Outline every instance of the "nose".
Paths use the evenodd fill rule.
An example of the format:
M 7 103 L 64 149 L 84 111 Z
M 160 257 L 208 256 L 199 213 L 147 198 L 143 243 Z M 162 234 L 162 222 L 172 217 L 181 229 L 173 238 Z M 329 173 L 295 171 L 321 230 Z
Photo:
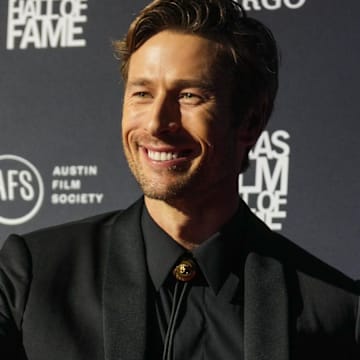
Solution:
M 152 135 L 156 135 L 166 133 L 173 133 L 177 131 L 180 127 L 180 111 L 178 103 L 172 99 L 167 95 L 162 96 L 158 96 L 152 103 L 147 125 L 147 129 Z

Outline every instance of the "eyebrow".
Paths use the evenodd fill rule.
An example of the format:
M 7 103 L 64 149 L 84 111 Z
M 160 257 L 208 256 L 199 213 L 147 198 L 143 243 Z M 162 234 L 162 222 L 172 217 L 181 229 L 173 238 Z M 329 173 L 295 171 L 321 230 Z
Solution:
M 145 86 L 151 84 L 151 81 L 149 79 L 143 78 L 137 78 L 137 79 L 130 81 L 128 79 L 127 84 L 129 86 Z
M 173 87 L 178 88 L 197 88 L 202 89 L 208 91 L 214 91 L 216 87 L 215 86 L 213 82 L 206 81 L 201 79 L 178 79 L 180 80 L 175 80 L 173 83 Z M 153 82 L 151 79 L 147 78 L 135 78 L 137 79 L 127 81 L 127 86 L 129 87 L 146 86 L 150 86 Z

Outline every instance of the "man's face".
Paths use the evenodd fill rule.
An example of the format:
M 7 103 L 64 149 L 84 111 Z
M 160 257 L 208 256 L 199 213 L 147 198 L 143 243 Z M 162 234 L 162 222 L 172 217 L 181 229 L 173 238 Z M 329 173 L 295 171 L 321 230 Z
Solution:
M 217 64 L 218 45 L 214 42 L 199 36 L 170 31 L 162 31 L 149 39 L 131 56 L 124 98 L 122 128 L 123 146 L 130 167 L 146 197 L 168 201 L 176 199 L 193 199 L 216 192 L 220 193 L 232 189 L 237 190 L 238 173 L 244 150 L 236 130 L 232 124 L 230 76 L 228 72 Z

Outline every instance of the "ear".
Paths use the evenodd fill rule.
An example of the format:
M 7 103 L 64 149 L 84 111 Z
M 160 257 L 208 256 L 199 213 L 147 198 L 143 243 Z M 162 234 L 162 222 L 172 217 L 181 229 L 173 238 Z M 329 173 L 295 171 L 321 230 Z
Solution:
M 235 129 L 236 133 L 238 142 L 243 146 L 250 148 L 255 144 L 264 129 L 264 128 L 263 124 L 259 122 L 259 120 L 251 116 L 248 116 L 247 119 L 242 122 L 242 124 Z

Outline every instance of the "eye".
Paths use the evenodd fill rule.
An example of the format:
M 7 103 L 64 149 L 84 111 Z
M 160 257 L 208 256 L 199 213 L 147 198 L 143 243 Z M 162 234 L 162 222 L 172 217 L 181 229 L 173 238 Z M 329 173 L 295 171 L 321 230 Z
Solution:
M 179 99 L 182 103 L 186 104 L 195 105 L 200 104 L 204 100 L 202 96 L 189 92 L 184 92 L 179 95 Z
M 181 93 L 180 96 L 180 98 L 187 99 L 192 99 L 198 97 L 198 96 L 190 92 L 184 92 L 186 93 Z
M 137 97 L 142 98 L 150 97 L 151 96 L 149 92 L 143 91 L 138 91 L 140 92 L 135 92 L 133 96 Z
M 141 90 L 139 91 L 134 91 L 131 95 L 132 101 L 137 104 L 146 104 L 152 101 L 153 96 L 152 96 L 151 92 L 145 90 Z

